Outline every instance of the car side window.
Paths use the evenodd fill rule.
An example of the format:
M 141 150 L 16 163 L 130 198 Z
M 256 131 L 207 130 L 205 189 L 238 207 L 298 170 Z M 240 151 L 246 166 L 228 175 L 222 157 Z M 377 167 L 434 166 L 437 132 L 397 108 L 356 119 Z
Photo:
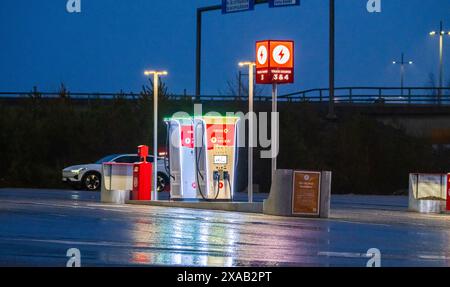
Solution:
M 118 158 L 114 161 L 117 163 L 133 163 L 138 162 L 140 161 L 139 157 L 135 156 L 123 156 Z
M 153 163 L 153 157 L 152 156 L 148 156 L 147 158 L 147 162 Z

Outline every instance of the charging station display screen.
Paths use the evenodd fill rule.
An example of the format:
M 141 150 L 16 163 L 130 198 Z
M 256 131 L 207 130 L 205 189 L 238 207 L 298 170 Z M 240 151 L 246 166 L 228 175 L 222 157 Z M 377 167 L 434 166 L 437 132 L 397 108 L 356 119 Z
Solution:
M 227 156 L 223 156 L 222 155 L 218 156 L 214 156 L 214 164 L 227 164 Z

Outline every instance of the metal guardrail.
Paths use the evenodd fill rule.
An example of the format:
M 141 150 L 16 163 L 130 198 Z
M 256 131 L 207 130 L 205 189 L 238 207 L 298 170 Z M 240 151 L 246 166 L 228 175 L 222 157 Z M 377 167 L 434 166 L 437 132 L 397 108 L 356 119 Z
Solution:
M 343 87 L 339 88 L 335 88 L 335 104 L 385 104 L 418 105 L 422 104 L 433 105 L 450 105 L 450 88 L 404 87 L 406 88 L 388 87 Z M 111 100 L 116 99 L 137 100 L 145 98 L 151 99 L 152 95 L 141 93 L 92 93 L 54 92 L 48 93 L 35 90 L 31 92 L 0 92 L 0 99 L 42 98 L 46 99 L 67 98 L 75 100 Z M 299 102 L 322 103 L 328 103 L 329 98 L 329 89 L 312 89 L 279 96 L 278 98 L 280 102 Z M 249 97 L 232 95 L 202 95 L 199 100 L 204 101 L 247 101 Z M 176 95 L 172 94 L 167 96 L 167 100 L 180 100 L 195 101 L 195 95 Z M 271 102 L 271 96 L 255 96 L 255 101 L 260 102 Z M 441 96 L 438 95 L 441 91 Z
M 440 88 L 410 87 L 401 88 L 393 87 L 342 87 L 340 88 L 335 88 L 335 103 L 360 104 L 414 104 L 429 104 L 433 105 L 438 104 L 450 105 L 450 88 Z M 282 96 L 279 98 L 288 101 L 327 102 L 328 102 L 329 93 L 329 89 L 311 89 Z M 438 95 L 441 90 L 441 96 Z

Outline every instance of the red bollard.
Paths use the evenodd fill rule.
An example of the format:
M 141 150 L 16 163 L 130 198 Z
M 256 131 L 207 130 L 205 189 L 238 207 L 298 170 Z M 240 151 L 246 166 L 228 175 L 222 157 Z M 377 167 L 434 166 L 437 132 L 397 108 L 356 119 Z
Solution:
M 138 154 L 142 161 L 134 164 L 133 169 L 133 188 L 131 196 L 132 201 L 133 200 L 147 201 L 151 200 L 152 173 L 152 163 L 147 162 L 148 150 L 148 146 L 138 146 Z

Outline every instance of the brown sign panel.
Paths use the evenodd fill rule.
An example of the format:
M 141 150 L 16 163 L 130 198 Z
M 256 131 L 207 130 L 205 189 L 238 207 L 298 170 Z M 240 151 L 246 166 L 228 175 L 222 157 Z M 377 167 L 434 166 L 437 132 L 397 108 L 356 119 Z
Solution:
M 320 216 L 320 191 L 321 173 L 319 172 L 295 171 L 294 174 L 293 184 L 292 203 L 292 215 L 299 215 Z

